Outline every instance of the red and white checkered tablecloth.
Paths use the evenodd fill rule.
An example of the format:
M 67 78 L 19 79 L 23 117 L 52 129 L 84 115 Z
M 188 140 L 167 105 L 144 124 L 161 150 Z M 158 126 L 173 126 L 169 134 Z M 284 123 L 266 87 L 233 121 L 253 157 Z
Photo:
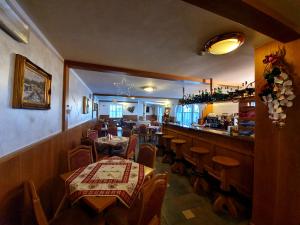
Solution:
M 128 207 L 130 207 L 134 201 L 141 188 L 145 178 L 143 165 L 117 157 L 111 157 L 85 167 L 80 168 L 73 173 L 66 181 L 66 187 L 69 193 L 69 198 L 74 202 L 85 196 L 115 196 Z

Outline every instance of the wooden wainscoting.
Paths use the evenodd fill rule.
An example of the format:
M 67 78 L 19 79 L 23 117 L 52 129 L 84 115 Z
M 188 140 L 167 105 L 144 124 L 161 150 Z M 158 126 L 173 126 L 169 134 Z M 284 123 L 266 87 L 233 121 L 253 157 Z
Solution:
M 252 196 L 253 176 L 253 166 L 254 160 L 253 156 L 254 146 L 254 140 L 248 139 L 240 139 L 229 136 L 224 135 L 219 135 L 212 133 L 199 131 L 181 127 L 174 125 L 169 124 L 165 124 L 163 133 L 169 134 L 177 138 L 187 140 L 183 147 L 184 152 L 186 160 L 188 160 L 195 163 L 195 158 L 194 154 L 189 149 L 194 146 L 199 146 L 207 148 L 211 153 L 204 157 L 204 161 L 206 170 L 212 175 L 216 177 L 219 177 L 220 170 L 211 160 L 213 156 L 217 155 L 221 155 L 231 157 L 238 160 L 240 162 L 240 166 L 230 171 L 230 183 L 236 188 L 238 192 L 249 198 Z
M 96 122 L 92 120 L 87 122 L 66 131 L 53 136 L 18 151 L 10 155 L 0 158 L 0 225 L 20 225 L 21 223 L 23 188 L 23 182 L 31 178 L 34 182 L 40 195 L 42 204 L 48 217 L 51 218 L 63 194 L 63 185 L 58 185 L 60 182 L 59 175 L 67 171 L 67 159 L 66 154 L 67 150 L 79 145 L 82 134 Z

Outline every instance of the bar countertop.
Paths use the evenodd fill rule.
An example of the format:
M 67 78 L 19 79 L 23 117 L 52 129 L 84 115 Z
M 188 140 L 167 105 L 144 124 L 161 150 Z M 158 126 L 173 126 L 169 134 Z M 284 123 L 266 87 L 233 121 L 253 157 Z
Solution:
M 206 127 L 198 126 L 187 126 L 183 125 L 183 126 L 176 123 L 165 123 L 162 125 L 167 126 L 171 126 L 180 128 L 184 129 L 197 131 L 209 133 L 223 136 L 231 138 L 236 139 L 247 141 L 254 141 L 254 137 L 250 136 L 236 135 L 230 135 L 227 131 L 223 130 L 215 129 Z

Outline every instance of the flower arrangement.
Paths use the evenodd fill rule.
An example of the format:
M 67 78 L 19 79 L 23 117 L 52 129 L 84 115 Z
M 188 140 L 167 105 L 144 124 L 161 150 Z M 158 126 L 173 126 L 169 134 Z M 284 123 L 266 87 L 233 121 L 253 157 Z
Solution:
M 284 48 L 280 48 L 277 52 L 266 56 L 263 62 L 265 64 L 264 77 L 267 83 L 263 87 L 259 95 L 261 99 L 268 108 L 269 117 L 273 122 L 275 124 L 282 127 L 286 124 L 286 115 L 287 108 L 294 106 L 292 100 L 296 97 L 293 91 L 293 83 L 290 77 L 291 73 L 287 64 L 284 59 L 286 52 Z

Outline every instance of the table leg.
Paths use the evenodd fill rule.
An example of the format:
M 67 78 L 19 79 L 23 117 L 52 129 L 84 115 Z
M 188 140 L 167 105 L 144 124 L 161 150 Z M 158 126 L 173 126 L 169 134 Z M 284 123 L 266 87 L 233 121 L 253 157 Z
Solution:
M 59 204 L 59 205 L 54 214 L 53 219 L 55 219 L 58 215 L 61 210 L 62 207 L 66 201 L 67 197 L 67 194 L 65 193 L 62 199 Z

